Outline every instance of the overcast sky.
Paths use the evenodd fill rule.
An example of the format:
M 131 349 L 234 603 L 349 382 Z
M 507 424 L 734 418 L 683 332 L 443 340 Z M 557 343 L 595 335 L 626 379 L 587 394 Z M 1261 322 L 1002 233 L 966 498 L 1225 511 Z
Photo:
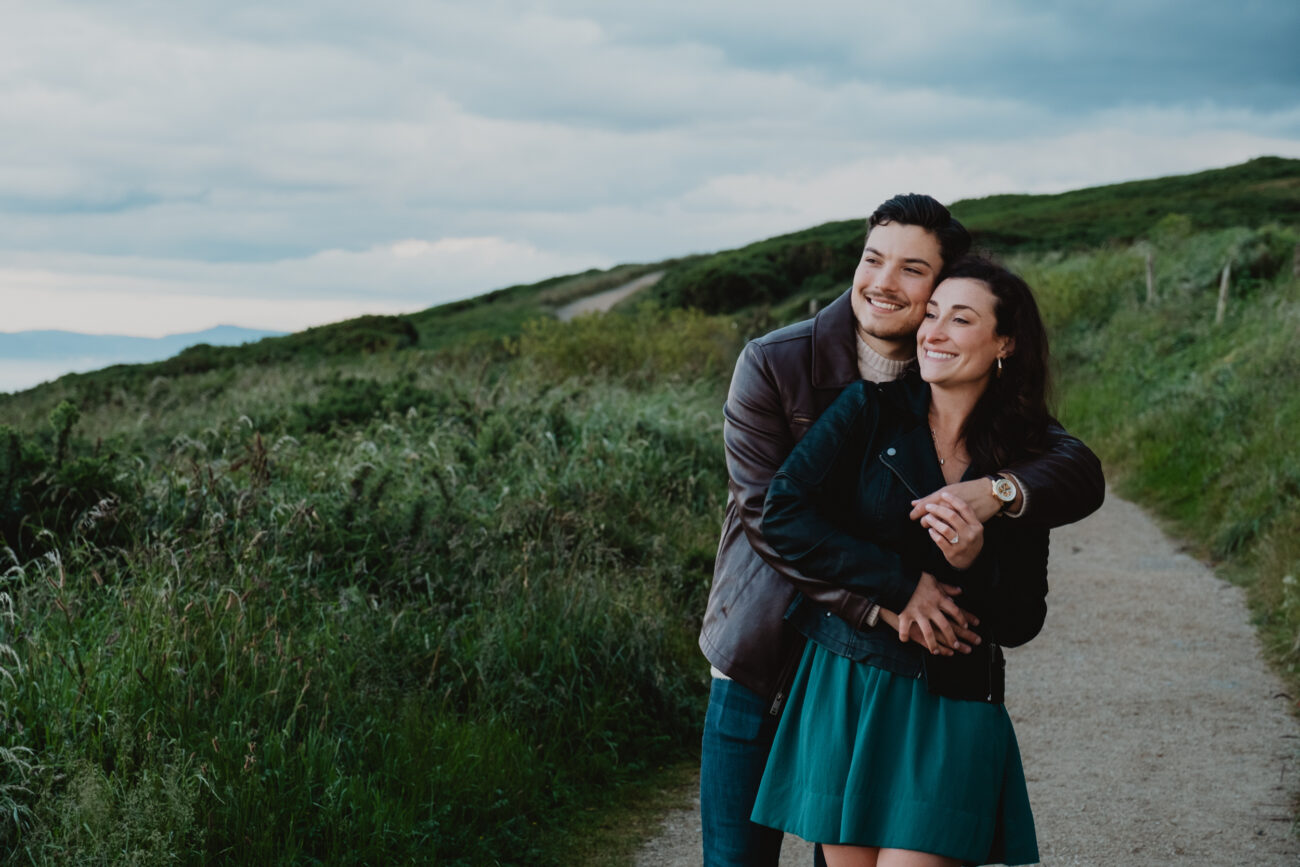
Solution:
M 827 2 L 701 0 L 441 3 L 422 0 L 223 2 L 0 0 L 0 331 L 51 328 L 154 336 L 226 323 L 288 331 L 368 312 L 412 310 L 555 274 L 727 247 L 834 219 L 861 217 L 894 192 L 920 190 L 948 200 L 1001 192 L 1041 192 L 1225 166 L 1263 154 L 1300 157 L 1300 5 L 1292 0 L 1191 4 L 1172 0 Z

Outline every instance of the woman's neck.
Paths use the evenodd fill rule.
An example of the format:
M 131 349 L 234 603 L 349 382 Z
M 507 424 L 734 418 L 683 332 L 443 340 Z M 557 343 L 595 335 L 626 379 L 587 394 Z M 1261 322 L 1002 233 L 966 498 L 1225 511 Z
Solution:
M 945 482 L 951 484 L 961 480 L 970 464 L 970 456 L 965 445 L 963 428 L 982 391 L 967 389 L 950 390 L 938 387 L 932 388 L 928 419 L 936 453 Z
M 972 387 L 951 389 L 937 386 L 931 389 L 929 413 L 929 421 L 936 434 L 943 434 L 946 439 L 957 439 L 965 423 L 983 392 L 985 384 L 981 383 L 979 388 Z

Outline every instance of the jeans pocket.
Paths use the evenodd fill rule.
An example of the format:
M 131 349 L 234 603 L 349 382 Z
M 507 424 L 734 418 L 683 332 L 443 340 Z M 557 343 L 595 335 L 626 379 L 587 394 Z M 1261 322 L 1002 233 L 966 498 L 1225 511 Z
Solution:
M 769 718 L 766 712 L 766 702 L 754 692 L 732 681 L 715 679 L 711 689 L 710 702 L 706 713 L 705 730 L 706 737 L 710 734 L 723 739 L 742 742 L 754 742 L 765 736 Z

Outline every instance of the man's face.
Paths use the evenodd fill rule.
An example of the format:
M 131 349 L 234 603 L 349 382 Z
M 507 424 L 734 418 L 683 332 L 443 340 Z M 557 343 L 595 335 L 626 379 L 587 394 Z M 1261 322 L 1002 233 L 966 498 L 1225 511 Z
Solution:
M 937 276 L 942 267 L 941 248 L 935 235 L 928 230 L 917 226 L 890 222 L 873 228 L 867 238 L 862 256 L 854 274 L 851 299 L 859 334 L 874 349 L 888 358 L 910 358 L 915 348 L 915 333 L 923 318 Z

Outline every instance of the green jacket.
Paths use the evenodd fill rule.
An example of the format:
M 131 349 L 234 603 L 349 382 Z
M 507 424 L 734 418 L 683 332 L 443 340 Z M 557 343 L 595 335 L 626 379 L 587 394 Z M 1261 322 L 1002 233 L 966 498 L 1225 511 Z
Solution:
M 932 657 L 920 645 L 900 642 L 896 631 L 883 624 L 860 630 L 800 597 L 786 615 L 797 629 L 832 652 L 910 676 L 925 676 L 932 691 L 949 697 L 1001 702 L 1004 686 L 1001 646 L 1017 646 L 1039 633 L 1046 615 L 1048 530 L 998 518 L 986 524 L 983 550 L 971 568 L 960 572 L 949 565 L 924 528 L 908 517 L 911 501 L 944 485 L 927 419 L 929 387 L 914 374 L 892 383 L 859 382 L 846 388 L 798 444 L 772 480 L 765 503 L 763 533 L 767 543 L 801 572 L 835 582 L 873 598 L 892 611 L 903 611 L 923 571 L 963 589 L 958 604 L 981 619 L 977 631 L 984 641 L 970 655 Z

